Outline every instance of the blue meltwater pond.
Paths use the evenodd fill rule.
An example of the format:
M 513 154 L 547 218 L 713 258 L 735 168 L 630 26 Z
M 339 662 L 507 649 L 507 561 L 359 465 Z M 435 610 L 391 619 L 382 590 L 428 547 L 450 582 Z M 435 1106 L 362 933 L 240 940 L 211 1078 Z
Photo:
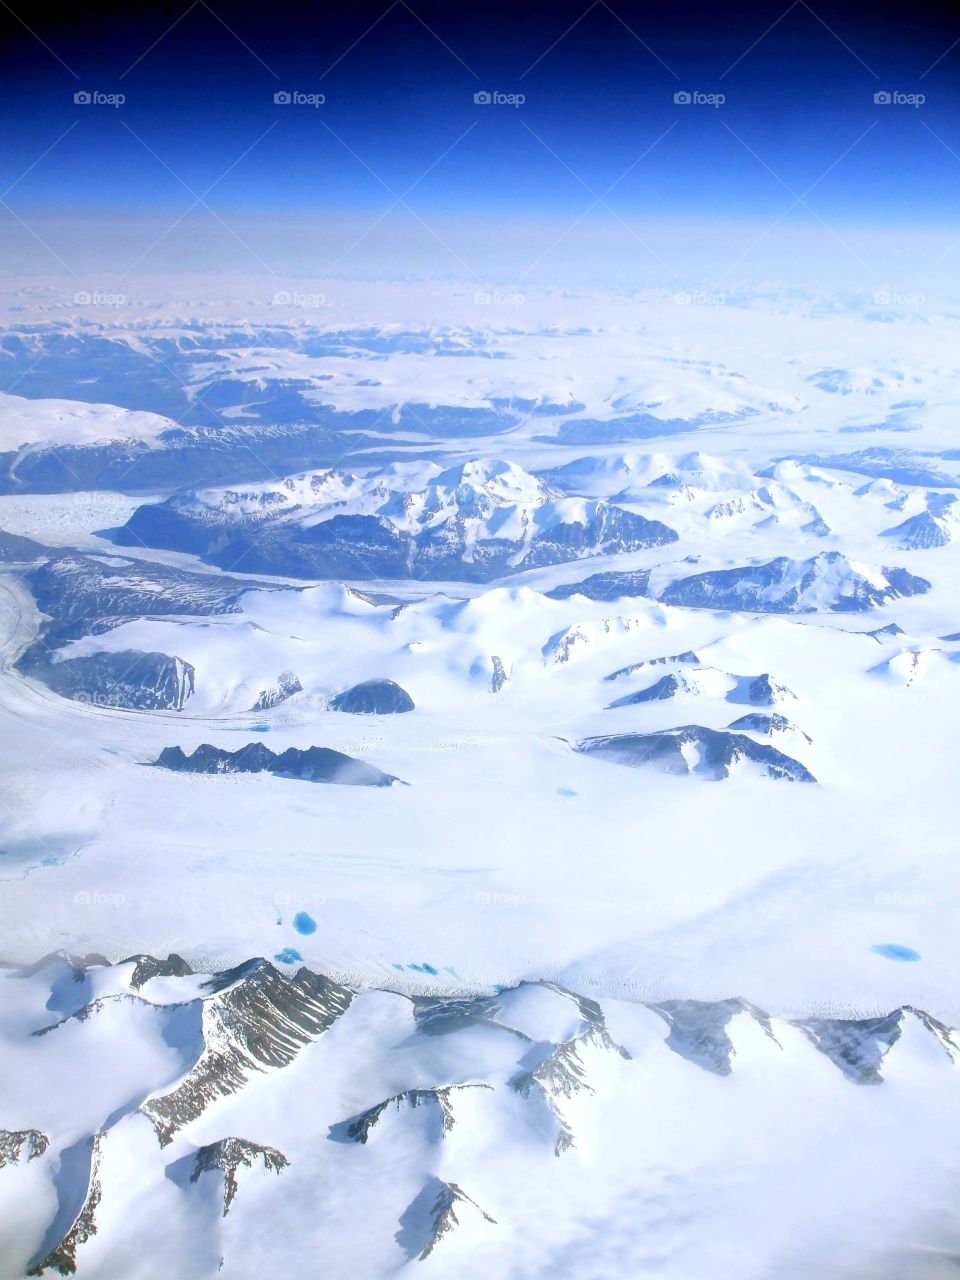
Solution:
M 876 945 L 871 948 L 872 952 L 885 958 L 897 961 L 908 962 L 920 961 L 921 955 L 911 948 L 898 944 L 886 943 Z
M 306 912 L 298 912 L 293 918 L 293 926 L 301 935 L 308 935 L 312 934 L 316 931 L 317 927 L 315 920 Z
M 302 962 L 304 957 L 295 949 L 287 947 L 275 955 L 275 960 L 280 963 L 290 965 Z

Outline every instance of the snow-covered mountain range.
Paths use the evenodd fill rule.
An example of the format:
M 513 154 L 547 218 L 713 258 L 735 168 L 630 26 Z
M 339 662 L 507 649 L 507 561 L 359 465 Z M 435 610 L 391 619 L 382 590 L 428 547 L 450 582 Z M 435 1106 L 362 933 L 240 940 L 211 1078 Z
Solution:
M 512 463 L 473 461 L 449 470 L 427 469 L 427 477 L 391 472 L 366 479 L 333 471 L 315 472 L 244 490 L 199 490 L 176 495 L 162 504 L 139 506 L 116 539 L 127 546 L 144 545 L 194 553 L 221 567 L 299 577 L 455 579 L 486 581 L 516 570 L 539 567 L 578 558 L 636 551 L 677 541 L 677 534 L 663 523 L 598 500 L 567 497 Z
M 59 954 L 0 978 L 6 1016 L 4 1128 L 0 1133 L 0 1200 L 6 1212 L 2 1260 L 8 1275 L 250 1275 L 288 1259 L 322 1256 L 335 1272 L 363 1279 L 387 1274 L 540 1277 L 562 1253 L 569 1274 L 621 1273 L 649 1268 L 653 1235 L 660 1275 L 680 1278 L 703 1266 L 718 1278 L 818 1268 L 825 1274 L 931 1275 L 911 1227 L 927 1193 L 945 1185 L 960 1063 L 960 1037 L 919 1008 L 901 1008 L 867 1018 L 777 1018 L 741 998 L 633 1003 L 582 995 L 552 983 L 532 982 L 473 997 L 416 997 L 352 987 L 302 968 L 290 977 L 262 958 L 215 974 L 194 974 L 180 957 L 133 956 L 117 964 Z M 753 1224 L 731 1249 L 730 1220 Z M 930 1238 L 945 1245 L 949 1230 L 932 1220 Z M 121 1066 L 110 1046 L 127 1045 Z
M 960 1054 L 952 795 L 960 682 L 960 460 L 950 307 L 924 326 L 854 302 L 761 291 L 709 308 L 649 295 L 536 293 L 505 322 L 451 290 L 388 286 L 326 317 L 210 303 L 201 321 L 166 307 L 65 325 L 31 284 L 8 307 L 0 292 L 0 1280 L 66 1273 L 93 1280 L 329 1275 L 692 1280 L 946 1280 L 958 1248 L 952 1118 Z

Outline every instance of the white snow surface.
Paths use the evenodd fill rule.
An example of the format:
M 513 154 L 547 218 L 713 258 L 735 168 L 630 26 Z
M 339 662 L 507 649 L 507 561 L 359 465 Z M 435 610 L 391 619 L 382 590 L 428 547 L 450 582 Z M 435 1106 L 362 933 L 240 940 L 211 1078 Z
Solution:
M 97 1232 L 77 1248 L 79 1279 L 302 1275 L 305 1258 L 351 1280 L 407 1273 L 459 1277 L 716 1280 L 943 1280 L 958 1252 L 956 1057 L 916 1011 L 958 1026 L 955 764 L 960 685 L 960 539 L 956 535 L 956 312 L 946 307 L 933 327 L 785 298 L 677 308 L 661 297 L 536 297 L 503 323 L 439 288 L 415 306 L 401 287 L 385 290 L 382 332 L 463 342 L 457 355 L 395 349 L 375 360 L 262 349 L 221 350 L 197 368 L 195 394 L 214 377 L 306 379 L 315 402 L 350 410 L 412 404 L 476 407 L 513 396 L 585 405 L 574 414 L 534 416 L 502 435 L 397 446 L 392 460 L 183 489 L 174 499 L 195 511 L 280 512 L 304 527 L 339 510 L 378 512 L 410 531 L 452 520 L 521 540 L 544 511 L 566 519 L 610 501 L 676 529 L 671 545 L 529 570 L 487 585 L 401 581 L 303 582 L 225 574 L 178 552 L 113 545 L 103 533 L 164 493 L 0 494 L 0 528 L 53 548 L 196 575 L 245 590 L 236 612 L 194 616 L 151 609 L 109 628 L 83 627 L 55 650 L 56 661 L 141 650 L 189 662 L 196 684 L 182 711 L 134 711 L 64 698 L 16 663 L 44 628 L 22 564 L 0 571 L 0 961 L 0 1129 L 42 1131 L 48 1149 L 0 1169 L 0 1278 L 22 1276 L 79 1193 L 92 1137 L 99 1132 Z M 161 1145 L 140 1105 L 171 1090 L 203 1050 L 205 975 L 263 956 L 289 981 L 302 965 L 355 991 L 350 1008 L 283 1066 L 252 1074 Z M 816 783 L 781 781 L 746 767 L 719 781 L 613 763 L 575 750 L 587 738 L 698 726 L 719 731 L 751 713 L 787 715 L 796 732 L 737 731 L 800 762 Z M 385 788 L 324 785 L 266 773 L 198 775 L 151 767 L 164 748 L 251 744 L 345 751 L 408 783 Z M 167 419 L 110 406 L 2 397 L 3 450 L 121 439 L 156 443 Z M 681 607 L 656 598 L 673 583 L 705 572 L 762 566 L 783 556 L 788 568 L 765 608 L 812 570 L 800 613 Z M 877 1086 L 854 1083 L 797 1021 L 874 1018 L 903 1009 Z M 676 1052 L 653 1002 L 749 1000 L 725 1025 L 736 1054 L 726 1075 Z M 576 1047 L 586 1086 L 548 1100 L 511 1082 L 586 1031 L 573 991 L 600 1004 L 607 1028 Z M 544 440 L 572 416 L 610 421 L 641 412 L 692 420 L 682 433 L 566 446 Z M 220 1171 L 188 1179 L 198 1150 L 231 1137 L 283 1152 L 288 1167 L 242 1166 L 227 1217 Z M 452 1087 L 453 1129 L 441 1137 L 438 1104 L 390 1106 L 362 1144 L 331 1139 L 331 1129 L 405 1090 Z M 408 714 L 360 716 L 329 710 L 333 695 L 376 677 L 396 681 L 416 704 Z M 497 1015 L 430 1035 L 414 1001 L 496 997 Z M 932 584 L 863 613 L 837 611 L 857 581 L 884 587 L 899 568 Z M 126 956 L 181 954 L 197 973 L 156 977 L 133 993 Z M 449 1189 L 457 1224 L 422 1261 L 412 1249 Z M 126 331 L 189 341 L 190 324 L 166 310 Z M 363 291 L 316 327 L 368 323 L 377 296 Z M 762 675 L 795 695 L 773 706 L 744 704 L 741 690 Z M 950 537 L 893 539 L 889 529 L 925 515 Z M 674 696 L 610 709 L 610 704 L 678 674 Z M 289 672 L 303 687 L 264 712 L 251 708 Z M 103 961 L 21 969 L 58 950 Z M 596 575 L 623 574 L 631 580 L 558 593 Z M 554 1155 L 562 1121 L 575 1145 Z M 506 358 L 477 359 L 478 341 Z

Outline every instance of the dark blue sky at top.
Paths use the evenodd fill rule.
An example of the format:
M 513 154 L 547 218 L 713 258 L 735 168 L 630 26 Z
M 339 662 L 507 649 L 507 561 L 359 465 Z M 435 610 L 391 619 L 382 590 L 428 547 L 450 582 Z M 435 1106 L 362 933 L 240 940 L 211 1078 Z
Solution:
M 774 217 L 814 183 L 808 203 L 829 219 L 950 226 L 960 197 L 960 44 L 960 13 L 907 6 L 808 6 L 804 3 L 748 6 L 616 4 L 533 6 L 342 5 L 214 4 L 184 4 L 107 12 L 80 5 L 66 19 L 42 8 L 19 11 L 35 35 L 5 13 L 0 69 L 0 106 L 4 120 L 0 191 L 16 183 L 5 199 L 17 211 L 140 213 L 177 211 L 216 182 L 208 203 L 223 211 L 309 213 L 382 208 L 417 181 L 408 203 L 422 213 L 577 214 L 641 158 L 606 199 L 623 216 L 704 219 Z M 472 95 L 481 89 L 526 95 L 524 106 L 476 106 Z M 126 94 L 123 107 L 74 105 L 77 90 Z M 323 107 L 274 105 L 277 90 L 326 94 Z M 723 107 L 674 105 L 679 90 L 726 94 Z M 921 108 L 873 103 L 880 89 L 927 95 Z

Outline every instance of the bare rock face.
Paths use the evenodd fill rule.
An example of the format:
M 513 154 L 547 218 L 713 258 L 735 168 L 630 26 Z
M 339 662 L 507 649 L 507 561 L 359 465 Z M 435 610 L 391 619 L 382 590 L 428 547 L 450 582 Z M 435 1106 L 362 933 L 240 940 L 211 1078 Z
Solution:
M 223 1201 L 223 1217 L 227 1215 L 238 1190 L 237 1171 L 242 1167 L 251 1168 L 260 1160 L 266 1170 L 270 1170 L 278 1174 L 290 1163 L 280 1150 L 235 1137 L 230 1137 L 203 1146 L 197 1151 L 190 1183 L 196 1183 L 201 1175 L 208 1172 L 221 1172 L 224 1178 Z
M 303 968 L 292 979 L 284 976 L 269 963 L 259 959 L 214 981 L 215 993 L 204 999 L 202 1018 L 204 1048 L 194 1067 L 172 1092 L 146 1100 L 140 1109 L 152 1120 L 161 1144 L 166 1145 L 180 1128 L 201 1114 L 212 1101 L 240 1090 L 252 1074 L 289 1065 L 303 1047 L 318 1037 L 344 1013 L 354 996 L 348 988 Z
M 29 1161 L 40 1157 L 48 1148 L 49 1138 L 37 1129 L 27 1130 L 0 1130 L 0 1168 L 18 1163 L 23 1159 Z

